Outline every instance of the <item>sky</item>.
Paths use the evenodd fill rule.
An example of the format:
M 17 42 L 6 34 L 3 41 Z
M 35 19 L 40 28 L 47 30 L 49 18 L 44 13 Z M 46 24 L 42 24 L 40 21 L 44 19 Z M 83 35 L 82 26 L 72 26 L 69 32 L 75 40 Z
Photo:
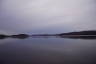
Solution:
M 45 33 L 43 34 L 48 33 L 59 33 L 75 31 L 90 30 L 96 30 L 96 0 L 0 0 L 0 33 L 9 34 L 14 34 L 25 33 L 32 34 Z

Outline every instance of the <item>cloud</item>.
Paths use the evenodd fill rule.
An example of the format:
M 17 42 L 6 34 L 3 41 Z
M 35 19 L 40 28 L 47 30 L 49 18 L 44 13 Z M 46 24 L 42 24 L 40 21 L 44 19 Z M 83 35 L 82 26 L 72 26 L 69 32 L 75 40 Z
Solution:
M 28 31 L 37 32 L 38 31 L 42 32 L 46 32 L 46 30 L 53 33 L 55 31 L 59 32 L 62 31 L 66 32 L 64 31 L 79 30 L 89 30 L 94 29 L 95 31 L 96 23 L 96 11 L 95 7 L 96 9 L 96 4 L 95 0 L 77 0 L 79 1 L 75 0 L 2 0 L 2 5 L 1 3 L 2 7 L 1 5 L 0 10 L 1 8 L 0 13 L 0 27 L 1 27 L 0 29 L 7 30 L 15 32 L 30 32 Z M 53 30 L 54 29 L 56 30 Z

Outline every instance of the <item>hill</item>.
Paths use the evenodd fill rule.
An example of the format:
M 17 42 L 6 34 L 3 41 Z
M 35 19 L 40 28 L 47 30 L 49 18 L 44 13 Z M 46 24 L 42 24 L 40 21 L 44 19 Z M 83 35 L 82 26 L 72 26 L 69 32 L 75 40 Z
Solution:
M 59 34 L 59 36 L 66 35 L 96 35 L 96 31 L 78 31 L 80 32 L 75 32 L 63 33 Z

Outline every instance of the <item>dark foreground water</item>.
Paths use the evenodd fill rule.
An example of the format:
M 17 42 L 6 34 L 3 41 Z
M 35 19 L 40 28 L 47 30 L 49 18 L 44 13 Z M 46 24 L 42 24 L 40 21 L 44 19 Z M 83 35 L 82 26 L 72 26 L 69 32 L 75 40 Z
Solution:
M 32 38 L 22 39 L 18 39 L 6 38 L 8 39 L 4 39 L 0 40 L 0 64 L 96 64 L 96 41 L 95 39 L 91 40 L 93 39 L 75 39 L 59 38 Z

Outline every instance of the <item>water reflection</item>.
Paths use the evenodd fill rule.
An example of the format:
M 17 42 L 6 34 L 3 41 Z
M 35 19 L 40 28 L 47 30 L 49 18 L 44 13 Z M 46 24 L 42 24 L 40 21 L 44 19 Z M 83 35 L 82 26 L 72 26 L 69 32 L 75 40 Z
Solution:
M 76 39 L 96 39 L 96 36 L 60 36 L 60 38 L 65 38 Z
M 0 37 L 0 39 L 12 38 L 17 39 L 26 39 L 30 37 L 33 38 L 67 38 L 70 39 L 68 38 L 73 39 L 96 39 L 96 36 L 34 36 L 22 37 L 13 37 L 9 36 L 11 37 Z
M 4 35 L 0 35 L 0 64 L 96 64 L 96 36 L 94 35 L 68 35 L 70 36 L 63 35 L 59 36 L 45 35 L 42 36 L 42 35 L 37 36 L 39 35 L 30 36 L 26 34 L 20 34 L 16 35 L 12 35 L 8 36 Z
M 20 39 L 25 39 L 29 37 L 1 37 L 0 39 L 5 39 L 9 38 Z
M 9 37 L 7 37 L 0 37 L 0 39 L 5 39 Z
M 57 38 L 52 37 L 50 38 L 46 38 L 46 39 L 41 37 L 40 39 L 40 37 L 36 38 L 32 37 L 34 38 L 18 39 L 16 39 L 10 38 L 10 41 L 6 41 L 4 44 L 0 44 L 0 64 L 96 64 L 96 60 L 95 62 L 96 56 L 96 40 L 90 40 L 74 39 L 65 39 L 57 37 Z M 3 40 L 4 41 L 7 39 Z M 2 42 L 1 40 L 0 42 Z

